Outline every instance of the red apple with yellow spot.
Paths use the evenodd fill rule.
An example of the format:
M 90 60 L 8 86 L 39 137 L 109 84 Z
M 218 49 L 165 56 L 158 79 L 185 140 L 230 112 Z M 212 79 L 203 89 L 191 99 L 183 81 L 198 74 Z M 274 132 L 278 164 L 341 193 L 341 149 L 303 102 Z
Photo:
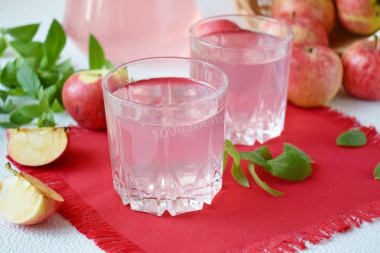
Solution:
M 294 46 L 293 48 L 290 68 L 288 92 L 288 100 L 293 104 L 300 107 L 309 108 L 323 106 L 336 95 L 341 85 L 343 73 L 343 67 L 339 56 L 330 48 L 318 45 L 304 45 L 302 46 Z

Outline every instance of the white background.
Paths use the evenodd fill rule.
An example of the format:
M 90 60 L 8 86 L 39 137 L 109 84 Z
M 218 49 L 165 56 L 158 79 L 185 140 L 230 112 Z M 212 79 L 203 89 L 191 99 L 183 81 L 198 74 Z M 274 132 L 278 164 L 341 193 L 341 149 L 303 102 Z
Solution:
M 40 224 L 32 226 L 18 226 L 10 224 L 0 218 L 0 252 L 82 252 L 102 252 L 93 242 L 80 233 L 67 221 L 60 214 L 55 214 L 52 218 Z M 62 22 L 65 1 L 59 0 L 0 0 L 0 27 L 10 27 L 32 23 L 41 23 L 37 37 L 41 42 L 45 37 L 53 17 Z M 373 223 L 366 223 L 359 229 L 355 228 L 346 233 L 334 235 L 331 239 L 310 247 L 309 252 L 380 252 L 380 218 Z M 354 99 L 341 90 L 336 98 L 331 101 L 329 105 L 340 111 L 356 117 L 365 126 L 373 125 L 380 131 L 380 101 L 372 102 Z M 235 9 L 232 0 L 198 0 L 200 5 L 203 16 L 207 16 L 234 13 Z M 68 40 L 62 55 L 63 60 L 71 57 L 76 69 L 87 68 L 87 58 Z M 6 161 L 6 138 L 4 129 L 0 129 L 0 179 L 9 174 L 1 168 Z M 67 125 L 75 122 L 65 113 L 64 113 L 56 116 L 59 125 Z M 3 67 L 6 61 L 0 59 L 0 66 Z M 0 120 L 4 120 L 4 116 L 0 114 Z

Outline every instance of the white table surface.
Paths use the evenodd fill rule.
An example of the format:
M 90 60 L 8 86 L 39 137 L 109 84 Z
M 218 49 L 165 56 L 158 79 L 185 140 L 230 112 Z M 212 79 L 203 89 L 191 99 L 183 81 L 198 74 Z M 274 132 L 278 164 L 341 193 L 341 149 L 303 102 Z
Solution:
M 36 252 L 40 253 L 47 252 L 102 252 L 93 242 L 80 233 L 66 220 L 60 214 L 56 214 L 48 220 L 40 224 L 32 226 L 18 226 L 10 224 L 0 218 L 0 252 Z M 53 17 L 62 22 L 65 0 L 0 0 L 0 27 L 10 27 L 32 23 L 41 23 L 36 39 L 44 40 Z M 354 228 L 347 232 L 335 235 L 330 239 L 316 245 L 310 245 L 309 252 L 380 252 L 380 218 L 372 223 L 364 223 L 360 229 Z M 372 102 L 355 99 L 349 96 L 342 90 L 329 104 L 334 108 L 358 119 L 365 126 L 373 125 L 380 131 L 380 101 Z M 198 0 L 200 5 L 203 16 L 234 13 L 235 9 L 232 0 Z M 62 54 L 63 59 L 71 57 L 76 69 L 88 67 L 87 58 L 74 45 L 69 38 Z M 6 162 L 6 146 L 7 142 L 4 128 L 0 130 L 0 179 L 7 175 L 7 171 L 1 168 Z M 60 126 L 75 123 L 65 112 L 56 116 L 56 120 Z M 4 67 L 5 61 L 0 59 L 0 66 Z M 4 120 L 5 115 L 0 115 L 0 120 Z

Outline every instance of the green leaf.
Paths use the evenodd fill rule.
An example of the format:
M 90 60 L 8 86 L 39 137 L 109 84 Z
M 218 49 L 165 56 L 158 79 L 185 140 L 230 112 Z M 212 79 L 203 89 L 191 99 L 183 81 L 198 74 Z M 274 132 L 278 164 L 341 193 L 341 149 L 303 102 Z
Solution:
M 305 152 L 291 144 L 287 143 L 284 143 L 283 146 L 283 151 L 286 152 L 292 152 L 297 154 L 304 159 L 309 163 L 315 163 L 311 160 L 310 156 L 305 153 Z
M 105 64 L 105 58 L 103 50 L 100 44 L 95 37 L 91 34 L 90 33 L 89 46 L 89 65 L 90 69 L 102 69 Z
M 0 108 L 0 113 L 9 113 L 16 107 L 13 104 L 12 100 L 8 99 L 4 105 L 4 106 Z
M 17 128 L 21 125 L 20 124 L 16 124 L 11 122 L 0 122 L 0 127 L 5 128 Z
M 25 96 L 26 94 L 21 87 L 17 87 L 19 88 L 15 88 L 7 91 L 7 94 L 13 96 Z
M 290 152 L 285 152 L 272 160 L 266 161 L 270 168 L 269 172 L 273 175 L 285 179 L 292 181 L 299 181 L 303 180 L 309 176 L 312 170 L 310 164 L 302 157 L 296 153 Z
M 56 86 L 53 85 L 48 87 L 44 90 L 47 97 L 47 99 L 49 103 L 51 102 L 55 99 L 57 90 Z
M 366 134 L 360 130 L 349 130 L 345 132 L 344 132 L 338 136 L 337 141 L 336 139 L 336 144 L 340 146 L 353 147 L 359 147 L 363 146 L 367 144 L 367 141 Z
M 64 108 L 63 107 L 57 99 L 54 99 L 54 100 L 51 106 L 51 110 L 56 113 L 59 113 L 64 111 Z
M 253 177 L 255 182 L 264 190 L 270 194 L 274 196 L 281 196 L 284 194 L 281 192 L 277 191 L 270 187 L 258 177 L 254 169 L 254 165 L 253 163 L 249 163 L 248 168 L 252 176 Z
M 30 123 L 30 122 L 34 119 L 23 115 L 18 109 L 11 114 L 9 119 L 11 123 L 22 125 Z
M 380 164 L 379 162 L 375 168 L 374 173 L 374 178 L 378 180 L 380 180 Z
M 228 152 L 224 150 L 223 155 L 223 173 L 225 171 L 227 163 L 228 157 Z
M 17 73 L 17 80 L 23 90 L 33 98 L 37 98 L 40 87 L 41 86 L 40 81 L 37 75 L 34 71 L 33 69 L 28 66 L 24 66 L 18 70 Z
M 1 76 L 1 80 L 2 84 L 8 87 L 16 87 L 18 84 L 16 76 L 16 73 L 15 62 L 8 61 L 2 72 Z
M 264 168 L 269 168 L 268 164 L 267 164 L 266 160 L 257 153 L 255 152 L 251 152 L 247 151 L 245 152 L 240 152 L 240 159 L 241 159 L 253 162 L 258 165 L 263 167 Z
M 233 158 L 235 166 L 236 165 L 240 165 L 240 155 L 238 151 L 236 150 L 234 146 L 230 140 L 226 139 L 225 141 L 224 150 Z
M 1 56 L 7 47 L 7 43 L 6 39 L 2 36 L 0 38 L 0 56 Z
M 54 119 L 53 114 L 51 113 L 46 113 L 44 112 L 42 116 L 39 120 L 36 125 L 39 127 L 54 127 L 56 125 Z
M 63 49 L 65 45 L 66 41 L 66 36 L 64 31 L 62 27 L 58 21 L 54 19 L 49 29 L 44 45 L 44 53 L 45 57 L 43 59 L 41 63 L 43 69 L 49 69 L 53 67 L 57 61 L 61 52 Z
M 240 165 L 237 165 L 234 163 L 231 170 L 232 175 L 236 182 L 237 182 L 241 185 L 248 188 L 250 187 L 249 183 Z
M 115 67 L 115 65 L 113 63 L 106 59 L 104 65 L 106 68 L 107 69 L 111 69 Z
M 24 41 L 28 41 L 32 40 L 32 39 L 38 30 L 39 26 L 39 24 L 29 24 L 31 25 L 17 26 L 19 27 L 10 28 L 6 29 L 6 33 L 7 33 L 17 40 Z
M 64 74 L 69 74 L 67 73 L 71 74 L 74 73 L 74 70 L 71 64 L 71 60 L 69 59 L 61 63 L 56 66 L 56 70 L 61 73 Z
M 49 99 L 47 94 L 41 86 L 38 97 L 39 101 L 39 105 L 42 111 L 42 112 L 49 113 L 50 111 Z
M 28 118 L 37 118 L 42 116 L 42 112 L 41 108 L 39 104 L 30 104 L 26 105 L 23 105 L 16 110 L 24 116 Z
M 49 71 L 40 71 L 38 74 L 40 80 L 43 86 L 48 86 L 53 84 L 56 83 L 59 77 L 59 73 L 57 71 L 51 70 Z
M 26 57 L 33 57 L 37 59 L 37 61 L 40 61 L 42 57 L 43 53 L 43 44 L 40 42 L 30 41 L 32 42 L 12 41 L 11 40 L 10 44 L 14 50 L 16 50 L 21 56 Z
M 264 159 L 267 161 L 268 160 L 273 159 L 273 158 L 268 147 L 268 146 L 265 145 L 265 146 L 260 147 L 253 151 L 254 153 L 258 154 Z
M 8 95 L 7 91 L 1 90 L 0 91 L 0 97 L 3 102 L 5 102 L 8 96 Z

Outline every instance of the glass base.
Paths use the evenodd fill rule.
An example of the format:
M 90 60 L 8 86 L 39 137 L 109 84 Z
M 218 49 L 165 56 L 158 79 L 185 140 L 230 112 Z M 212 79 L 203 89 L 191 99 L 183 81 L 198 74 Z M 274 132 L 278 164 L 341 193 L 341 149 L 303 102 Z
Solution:
M 129 204 L 132 210 L 144 212 L 160 216 L 166 211 L 167 211 L 173 216 L 189 212 L 201 210 L 203 208 L 203 204 L 205 203 L 210 205 L 213 199 L 217 193 L 221 190 L 222 186 L 222 179 L 220 175 L 216 176 L 213 184 L 200 189 L 195 189 L 192 194 L 188 197 L 178 197 L 174 199 L 170 199 L 169 197 L 163 196 L 160 198 L 145 197 L 143 193 L 139 193 L 136 189 L 129 189 L 123 186 L 116 180 L 114 180 L 114 187 L 116 191 L 119 195 L 124 205 L 128 205 Z

